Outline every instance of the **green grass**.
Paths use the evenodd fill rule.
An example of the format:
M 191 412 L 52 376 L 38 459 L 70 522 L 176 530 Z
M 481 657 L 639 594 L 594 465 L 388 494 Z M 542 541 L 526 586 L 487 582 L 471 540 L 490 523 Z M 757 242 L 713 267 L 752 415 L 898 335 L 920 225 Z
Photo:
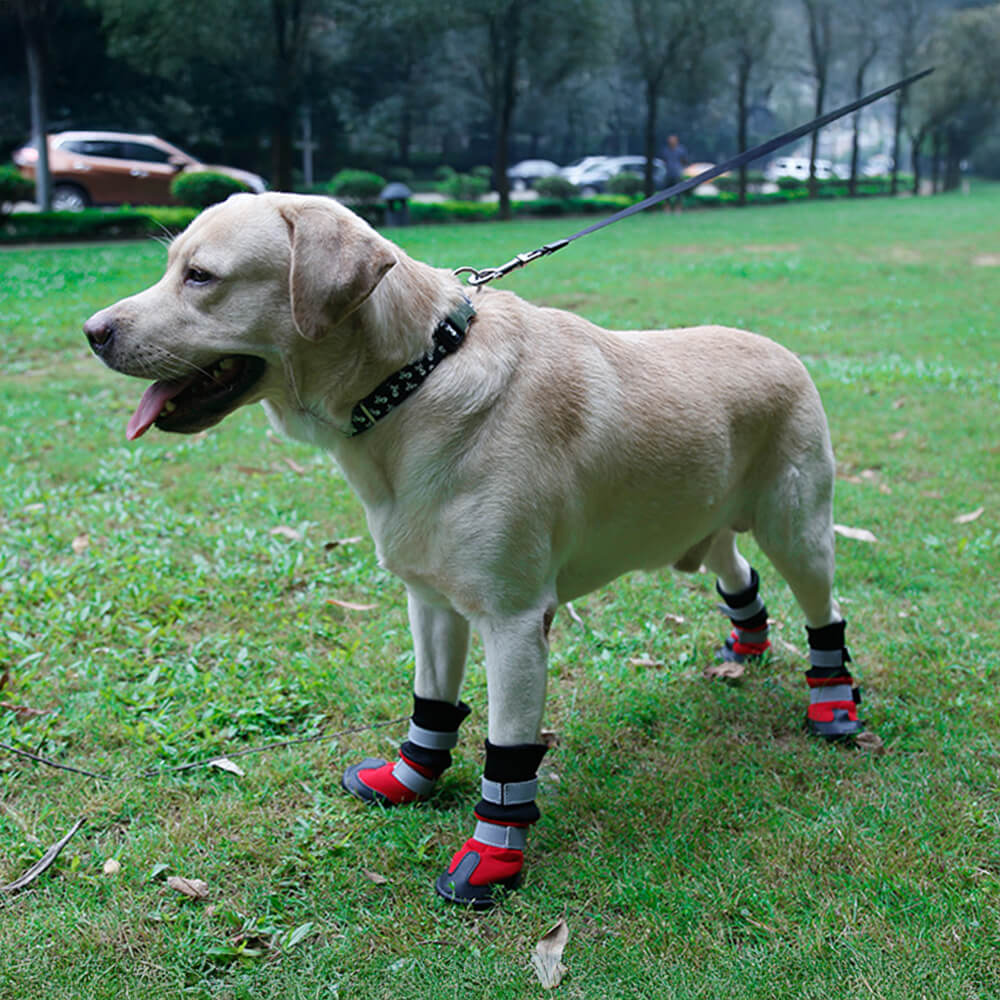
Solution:
M 401 585 L 377 567 L 360 508 L 326 456 L 274 437 L 255 408 L 193 439 L 156 434 L 128 446 L 123 427 L 142 386 L 105 370 L 90 356 L 78 327 L 92 311 L 156 279 L 165 255 L 158 243 L 0 251 L 6 334 L 1 344 L 0 668 L 10 672 L 0 700 L 44 714 L 0 710 L 0 741 L 119 779 L 103 783 L 0 752 L 0 882 L 19 876 L 81 815 L 88 821 L 48 872 L 0 908 L 0 998 L 518 998 L 542 995 L 527 960 L 534 943 L 560 916 L 570 924 L 562 998 L 1000 998 L 1000 671 L 997 582 L 1000 565 L 997 316 L 1000 311 L 1000 188 L 983 185 L 970 195 L 636 217 L 505 280 L 522 295 L 620 328 L 723 322 L 766 332 L 802 355 L 826 402 L 838 457 L 837 521 L 875 532 L 877 545 L 840 538 L 838 584 L 870 726 L 888 745 L 885 756 L 821 746 L 802 735 L 804 633 L 788 589 L 750 545 L 782 643 L 767 666 L 726 687 L 701 677 L 723 630 L 708 577 L 638 573 L 574 605 L 583 625 L 561 612 L 554 628 L 547 721 L 561 741 L 543 765 L 542 820 L 532 835 L 527 885 L 500 910 L 479 918 L 447 907 L 430 892 L 431 880 L 469 831 L 485 729 L 485 684 L 476 647 L 465 697 L 474 707 L 454 766 L 431 803 L 395 813 L 366 809 L 340 793 L 339 772 L 360 754 L 392 753 L 402 726 L 242 758 L 243 777 L 208 768 L 139 779 L 139 771 L 269 742 L 394 719 L 409 712 L 411 657 Z M 413 254 L 442 266 L 492 265 L 573 231 L 572 220 L 400 230 L 390 234 Z M 164 886 L 166 874 L 205 879 L 210 898 L 190 901 Z M 329 597 L 379 606 L 363 613 L 327 604 Z M 961 525 L 953 518 L 983 506 L 982 517 Z

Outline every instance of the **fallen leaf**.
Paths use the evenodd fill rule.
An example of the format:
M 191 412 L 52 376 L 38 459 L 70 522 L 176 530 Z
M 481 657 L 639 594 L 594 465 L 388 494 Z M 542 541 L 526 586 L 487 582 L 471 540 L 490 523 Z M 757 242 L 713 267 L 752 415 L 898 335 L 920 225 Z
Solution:
M 348 610 L 361 611 L 371 610 L 376 608 L 378 604 L 364 604 L 346 601 L 334 598 L 327 598 L 325 602 Z
M 866 731 L 858 734 L 855 738 L 856 744 L 863 749 L 876 755 L 885 755 L 886 749 L 883 740 L 874 733 Z
M 556 748 L 559 744 L 559 736 L 554 730 L 542 730 L 540 734 L 541 742 L 550 749 Z
M 567 602 L 565 606 L 570 617 L 573 621 L 580 625 L 585 625 L 584 621 L 576 610 L 571 602 Z
M 306 468 L 288 457 L 284 457 L 284 461 L 292 471 L 298 474 L 303 474 L 307 472 Z
M 121 870 L 121 864 L 115 858 L 108 858 L 103 865 L 103 872 L 107 875 L 117 875 Z
M 47 710 L 38 709 L 23 705 L 17 705 L 4 701 L 0 703 L 0 709 L 13 712 L 20 721 L 30 718 L 47 714 Z
M 352 544 L 359 542 L 363 540 L 362 536 L 352 536 L 341 539 L 337 539 L 329 541 L 324 544 L 324 550 L 329 551 L 340 546 Z
M 73 552 L 80 555 L 89 548 L 90 542 L 88 534 L 84 533 L 74 538 L 71 544 Z
M 733 680 L 741 678 L 745 671 L 745 664 L 728 661 L 722 661 L 705 667 L 703 675 L 707 678 L 719 678 L 727 680 Z
M 834 524 L 834 529 L 835 533 L 844 537 L 864 542 L 875 543 L 877 540 L 873 533 L 866 529 L 850 527 L 838 524 Z
M 667 612 L 663 614 L 664 620 L 680 625 L 686 623 L 686 619 L 683 616 Z
M 189 879 L 177 876 L 168 876 L 166 883 L 168 887 L 193 899 L 199 900 L 208 898 L 209 891 L 207 883 L 200 879 Z
M 5 665 L 0 673 L 0 691 L 9 683 L 10 677 L 10 669 L 8 665 Z
M 224 771 L 241 777 L 245 776 L 245 772 L 236 764 L 231 760 L 225 757 L 220 757 L 210 761 L 210 765 Z
M 543 988 L 552 989 L 559 985 L 567 969 L 561 960 L 568 938 L 568 926 L 565 920 L 561 920 L 538 941 L 530 957 L 530 962 Z
M 892 409 L 897 410 L 902 408 L 906 403 L 906 397 L 902 397 L 895 400 L 892 404 Z
M 373 883 L 377 885 L 383 885 L 388 884 L 389 880 L 384 876 L 376 872 L 368 870 L 362 870 L 362 874 Z
M 639 667 L 660 667 L 665 666 L 663 662 L 650 657 L 641 656 L 639 657 L 632 657 L 628 659 L 629 664 Z
M 974 522 L 981 517 L 984 512 L 985 508 L 981 506 L 972 511 L 958 516 L 953 519 L 953 522 L 957 524 L 966 524 Z
M 269 470 L 257 467 L 242 465 L 237 465 L 237 471 L 245 475 L 265 475 L 269 474 Z
M 280 525 L 270 529 L 269 533 L 273 536 L 281 536 L 296 542 L 303 540 L 303 535 L 295 529 L 284 525 Z
M 895 432 L 890 435 L 890 440 L 896 441 L 900 441 L 904 439 L 907 435 L 908 431 L 904 429 Z

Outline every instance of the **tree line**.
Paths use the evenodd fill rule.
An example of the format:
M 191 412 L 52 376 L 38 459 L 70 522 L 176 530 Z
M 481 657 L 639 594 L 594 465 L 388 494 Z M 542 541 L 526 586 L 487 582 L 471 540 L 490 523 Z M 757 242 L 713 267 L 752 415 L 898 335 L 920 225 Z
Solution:
M 566 162 L 581 154 L 638 152 L 647 156 L 646 190 L 653 191 L 652 163 L 669 131 L 683 136 L 692 159 L 716 161 L 766 139 L 770 134 L 929 64 L 936 74 L 895 98 L 892 107 L 855 115 L 850 161 L 853 184 L 861 166 L 862 115 L 883 115 L 889 126 L 894 192 L 906 159 L 918 174 L 925 163 L 943 187 L 956 186 L 964 163 L 993 174 L 1000 147 L 1000 4 L 955 0 L 352 0 L 3 0 L 0 9 L 0 142 L 7 151 L 44 123 L 49 130 L 73 126 L 157 132 L 199 154 L 256 169 L 278 190 L 310 185 L 309 163 L 318 176 L 343 166 L 417 168 L 435 164 L 491 164 L 503 215 L 509 214 L 508 164 L 529 155 Z M 808 153 L 814 165 L 820 147 L 814 135 Z

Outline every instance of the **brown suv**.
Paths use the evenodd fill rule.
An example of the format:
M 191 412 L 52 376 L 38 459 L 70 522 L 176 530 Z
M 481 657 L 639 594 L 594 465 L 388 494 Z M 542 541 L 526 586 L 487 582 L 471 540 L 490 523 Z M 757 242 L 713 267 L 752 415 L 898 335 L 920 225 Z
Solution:
M 140 204 L 157 205 L 176 204 L 170 193 L 171 181 L 181 171 L 211 171 L 226 174 L 246 184 L 250 190 L 258 193 L 266 189 L 265 182 L 258 175 L 230 167 L 205 165 L 171 144 L 155 136 L 93 131 L 69 131 L 48 135 L 53 210 L 79 210 L 89 205 Z M 24 176 L 34 180 L 38 151 L 32 143 L 14 151 L 13 159 Z

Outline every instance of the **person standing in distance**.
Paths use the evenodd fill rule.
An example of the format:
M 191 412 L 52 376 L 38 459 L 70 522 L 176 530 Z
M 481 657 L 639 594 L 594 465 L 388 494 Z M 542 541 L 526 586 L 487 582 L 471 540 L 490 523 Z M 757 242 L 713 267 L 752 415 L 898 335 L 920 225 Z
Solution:
M 687 149 L 681 142 L 676 134 L 670 134 L 663 152 L 663 157 L 666 167 L 666 184 L 668 188 L 681 181 L 683 176 L 683 168 L 689 163 Z M 671 212 L 680 212 L 682 208 L 681 195 L 669 199 L 670 208 Z

